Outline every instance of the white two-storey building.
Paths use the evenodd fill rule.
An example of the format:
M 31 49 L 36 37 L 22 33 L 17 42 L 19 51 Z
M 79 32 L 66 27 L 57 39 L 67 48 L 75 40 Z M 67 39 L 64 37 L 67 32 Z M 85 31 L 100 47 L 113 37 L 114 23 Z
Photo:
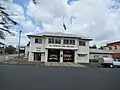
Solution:
M 33 61 L 50 62 L 71 62 L 80 63 L 78 62 L 83 63 L 89 63 L 89 41 L 93 40 L 91 39 L 85 38 L 70 34 L 63 33 L 59 32 L 54 33 L 52 32 L 45 32 L 43 33 L 42 33 L 34 35 L 28 35 L 28 37 L 30 40 L 29 50 L 28 53 L 29 51 L 28 59 L 29 61 Z

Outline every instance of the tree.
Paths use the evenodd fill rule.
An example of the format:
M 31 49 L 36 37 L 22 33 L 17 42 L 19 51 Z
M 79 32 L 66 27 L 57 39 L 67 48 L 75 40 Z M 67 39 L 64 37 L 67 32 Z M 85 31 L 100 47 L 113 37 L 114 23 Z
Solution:
M 5 53 L 11 54 L 15 53 L 16 49 L 16 48 L 11 45 L 7 46 L 5 49 Z
M 39 3 L 38 0 L 32 0 L 34 4 L 38 4 Z
M 103 50 L 104 48 L 105 47 L 101 45 L 99 49 Z
M 9 33 L 9 34 L 13 35 L 15 34 L 10 31 L 10 30 L 13 26 L 14 25 L 18 25 L 18 23 L 10 18 L 10 16 L 13 14 L 10 15 L 7 11 L 7 7 L 3 4 L 8 2 L 10 1 L 8 0 L 3 0 L 1 1 L 0 2 L 0 39 L 5 39 L 5 32 Z M 5 3 L 3 3 L 3 2 L 4 2 Z
M 90 47 L 90 48 L 95 49 L 97 49 L 97 46 L 95 45 L 91 46 Z

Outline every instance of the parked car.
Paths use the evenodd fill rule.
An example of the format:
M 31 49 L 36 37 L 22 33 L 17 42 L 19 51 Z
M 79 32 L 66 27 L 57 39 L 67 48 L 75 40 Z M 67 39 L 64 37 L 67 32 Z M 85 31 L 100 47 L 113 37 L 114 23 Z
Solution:
M 101 57 L 103 58 L 99 58 L 99 64 L 100 62 L 101 66 L 106 67 L 112 67 L 110 68 L 116 67 L 120 67 L 120 59 L 115 59 L 111 57 L 112 58 L 105 57 Z
M 113 66 L 116 67 L 120 67 L 120 59 L 114 59 L 113 62 Z

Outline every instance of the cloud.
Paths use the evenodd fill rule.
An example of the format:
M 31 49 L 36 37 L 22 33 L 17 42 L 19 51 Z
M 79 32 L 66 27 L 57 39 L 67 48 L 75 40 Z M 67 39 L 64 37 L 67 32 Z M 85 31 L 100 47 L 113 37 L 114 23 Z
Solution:
M 115 0 L 83 0 L 71 1 L 73 2 L 69 5 L 67 4 L 67 0 L 53 0 L 53 2 L 52 2 L 49 0 L 40 0 L 40 5 L 34 5 L 30 0 L 28 7 L 28 15 L 32 17 L 37 19 L 37 20 L 41 21 L 45 31 L 64 31 L 62 25 L 63 21 L 65 22 L 67 29 L 68 30 L 64 32 L 70 33 L 86 36 L 93 38 L 93 43 L 101 43 L 101 44 L 105 42 L 105 43 L 110 41 L 119 40 L 120 36 L 119 37 L 120 30 L 119 32 L 120 26 L 120 9 L 119 7 L 120 3 Z M 72 16 L 76 17 L 74 19 L 73 17 L 71 21 L 70 21 L 71 15 Z M 64 15 L 64 21 L 62 18 Z M 70 23 L 71 22 L 72 22 L 72 24 Z M 56 18 L 53 18 L 54 17 Z
M 48 24 L 52 23 L 55 17 L 61 17 L 66 15 L 66 9 L 68 5 L 67 2 L 67 0 L 52 0 L 52 2 L 48 0 L 38 0 L 40 1 L 40 5 L 36 5 L 32 3 L 34 2 L 30 1 L 28 6 L 28 8 L 27 6 L 28 10 L 27 14 L 36 19 L 46 23 L 50 23 Z M 37 14 L 36 12 L 37 10 Z
M 13 3 L 15 4 L 11 3 L 9 6 L 8 11 L 10 15 L 10 17 L 14 20 L 19 23 L 25 20 L 24 11 L 24 10 L 20 5 Z
M 27 13 L 25 13 L 23 8 L 19 5 L 14 3 L 14 5 L 12 2 L 11 6 L 10 11 L 19 15 L 17 16 L 11 17 L 13 18 L 20 23 L 23 28 L 23 36 L 25 40 L 22 41 L 24 41 L 23 43 L 27 42 L 28 40 L 26 36 L 24 35 L 37 33 L 45 31 L 60 32 L 70 33 L 93 38 L 93 44 L 102 44 L 106 43 L 110 41 L 119 40 L 120 38 L 120 34 L 119 36 L 120 30 L 120 3 L 115 0 L 71 0 L 73 1 L 68 4 L 68 0 L 51 0 L 53 1 L 47 0 L 39 0 L 41 4 L 37 5 L 33 4 L 32 1 L 33 0 L 30 0 L 28 6 L 26 6 L 27 8 Z M 42 23 L 42 24 L 43 30 L 40 25 L 36 25 L 31 19 L 35 19 L 38 22 Z M 67 28 L 67 31 L 64 31 L 63 25 L 63 21 L 64 22 Z M 28 18 L 30 16 L 31 18 Z M 63 18 L 64 16 L 64 20 Z

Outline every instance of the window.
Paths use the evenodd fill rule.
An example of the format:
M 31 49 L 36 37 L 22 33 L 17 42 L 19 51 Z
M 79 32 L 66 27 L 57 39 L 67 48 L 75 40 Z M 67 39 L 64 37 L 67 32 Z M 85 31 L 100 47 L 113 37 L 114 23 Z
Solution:
M 70 44 L 75 45 L 75 40 L 70 40 Z
M 107 56 L 102 56 L 105 57 L 109 57 Z
M 120 59 L 118 59 L 118 62 L 120 62 Z
M 70 40 L 64 39 L 64 42 L 62 43 L 67 44 L 75 45 L 75 40 Z
M 117 46 L 115 46 L 115 51 L 117 48 Z
M 48 43 L 54 43 L 54 38 L 49 38 Z
M 117 61 L 117 59 L 114 59 L 114 61 Z
M 49 38 L 48 43 L 57 44 L 61 44 L 61 39 L 57 38 Z
M 65 39 L 63 43 L 65 44 L 69 44 L 69 40 Z
M 57 38 L 55 40 L 55 44 L 61 44 L 61 39 Z
M 85 54 L 78 54 L 79 57 L 85 57 Z
M 109 47 L 109 50 L 112 50 L 112 47 Z
M 99 55 L 94 55 L 94 59 L 98 59 L 99 57 Z
M 35 38 L 35 43 L 43 44 L 42 43 L 42 39 L 38 38 Z
M 85 46 L 85 41 L 79 41 L 79 46 Z

